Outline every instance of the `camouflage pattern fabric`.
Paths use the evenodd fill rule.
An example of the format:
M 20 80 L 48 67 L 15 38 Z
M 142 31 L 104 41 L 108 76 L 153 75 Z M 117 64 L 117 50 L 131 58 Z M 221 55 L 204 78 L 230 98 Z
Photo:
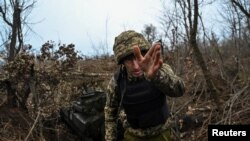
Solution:
M 154 136 L 146 136 L 142 137 L 136 136 L 136 135 L 132 133 L 127 130 L 126 132 L 125 130 L 124 137 L 123 141 L 174 141 L 174 140 L 171 135 L 171 130 L 167 129 Z
M 149 43 L 143 36 L 143 35 L 132 30 L 128 30 L 123 32 L 118 36 L 115 38 L 115 42 L 113 48 L 113 52 L 114 50 L 115 57 L 117 64 L 121 64 L 122 59 L 127 56 L 133 53 L 133 48 L 131 48 L 135 45 L 138 45 L 141 50 L 142 51 L 146 51 L 150 48 L 150 44 Z
M 115 141 L 117 136 L 117 131 L 116 129 L 118 116 L 117 111 L 118 113 L 119 103 L 120 101 L 118 93 L 115 92 L 115 88 L 117 87 L 117 83 L 114 77 L 112 77 L 107 88 L 106 104 L 104 109 L 105 115 L 105 137 L 106 141 Z M 160 90 L 165 94 L 168 96 L 173 97 L 178 97 L 183 95 L 184 91 L 184 84 L 181 78 L 176 75 L 175 75 L 173 71 L 169 65 L 164 63 L 160 69 L 157 73 L 150 81 Z M 152 136 L 158 134 L 168 128 L 170 124 L 167 120 L 165 124 L 143 130 L 141 129 L 134 129 L 128 126 L 125 130 L 135 135 L 140 137 L 147 136 Z

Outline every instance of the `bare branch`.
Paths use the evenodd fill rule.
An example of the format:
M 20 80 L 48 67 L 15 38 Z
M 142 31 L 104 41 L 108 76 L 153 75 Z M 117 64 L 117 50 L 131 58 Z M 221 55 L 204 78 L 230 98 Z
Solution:
M 11 27 L 12 27 L 12 25 L 8 20 L 6 14 L 6 10 L 7 6 L 6 5 L 6 1 L 3 2 L 5 2 L 4 5 L 5 6 L 4 9 L 5 9 L 4 11 L 1 5 L 0 8 L 0 13 L 2 13 L 2 15 L 4 22 L 7 22 L 5 23 Z
M 41 112 L 39 111 L 41 110 L 39 110 L 36 118 L 30 130 L 29 131 L 28 135 L 26 136 L 25 141 L 27 141 L 29 137 L 33 131 L 35 127 L 39 120 Z
M 187 0 L 188 6 L 188 13 L 187 17 L 188 15 L 189 24 L 190 28 L 193 28 L 192 21 L 192 17 L 191 19 L 192 15 L 192 9 L 190 0 Z
M 238 1 L 234 0 L 231 0 L 232 3 L 238 7 L 241 11 L 242 12 L 246 15 L 244 16 L 248 16 L 246 17 L 250 18 L 250 13 L 244 8 L 242 4 L 241 5 Z

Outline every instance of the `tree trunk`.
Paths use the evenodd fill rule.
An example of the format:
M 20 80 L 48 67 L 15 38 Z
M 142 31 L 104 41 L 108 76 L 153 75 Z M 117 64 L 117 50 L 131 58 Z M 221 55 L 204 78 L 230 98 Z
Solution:
M 16 43 L 17 37 L 18 27 L 20 26 L 19 23 L 21 22 L 17 22 L 20 20 L 20 12 L 21 12 L 19 8 L 16 6 L 15 5 L 13 16 L 12 31 L 10 46 L 9 55 L 8 60 L 11 61 L 14 59 L 15 55 Z
M 218 96 L 218 91 L 214 84 L 212 80 L 212 75 L 210 71 L 209 71 L 202 55 L 198 47 L 197 41 L 196 38 L 197 34 L 198 18 L 199 13 L 198 8 L 198 0 L 194 0 L 194 17 L 192 27 L 190 24 L 190 35 L 189 46 L 193 48 L 193 52 L 195 56 L 196 60 L 201 68 L 207 85 L 208 89 L 211 90 L 211 95 L 215 102 L 217 106 L 218 110 L 220 110 L 221 105 Z M 189 7 L 190 9 L 192 8 L 190 7 Z M 190 20 L 191 22 L 191 19 Z
M 10 43 L 9 52 L 8 61 L 10 62 L 14 60 L 16 53 L 15 55 L 16 51 L 16 44 L 18 32 L 18 27 L 21 26 L 20 20 L 20 16 L 21 10 L 20 11 L 19 6 L 17 3 L 14 7 L 13 19 L 12 28 L 11 42 Z M 16 97 L 15 93 L 16 91 L 17 90 L 13 89 L 13 85 L 16 85 L 10 80 L 9 88 L 7 96 L 8 101 L 8 105 L 11 107 L 15 107 L 17 106 L 16 101 Z

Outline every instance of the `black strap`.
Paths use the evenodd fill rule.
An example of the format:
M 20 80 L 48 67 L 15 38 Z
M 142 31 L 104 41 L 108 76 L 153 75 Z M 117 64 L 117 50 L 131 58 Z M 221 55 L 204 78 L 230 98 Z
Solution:
M 126 89 L 126 81 L 121 81 L 121 79 L 126 77 L 126 69 L 121 65 L 117 72 L 115 74 L 115 78 L 117 85 L 117 87 L 115 89 L 116 92 L 119 96 L 120 102 L 119 100 L 118 115 L 119 113 L 122 108 L 122 103 L 123 99 Z M 125 88 L 121 91 L 121 87 Z

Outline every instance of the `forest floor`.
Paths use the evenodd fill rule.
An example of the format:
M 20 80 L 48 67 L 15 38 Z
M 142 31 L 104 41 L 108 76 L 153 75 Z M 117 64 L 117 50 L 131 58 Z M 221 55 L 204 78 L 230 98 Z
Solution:
M 207 141 L 207 129 L 209 124 L 250 124 L 250 95 L 250 89 L 249 85 L 250 79 L 250 75 L 249 71 L 242 76 L 243 74 L 238 73 L 229 65 L 225 64 L 225 71 L 227 75 L 227 81 L 220 76 L 220 72 L 218 69 L 218 65 L 212 64 L 213 62 L 209 65 L 212 74 L 215 85 L 219 91 L 219 105 L 222 109 L 218 109 L 218 106 L 209 94 L 211 93 L 206 88 L 203 76 L 198 66 L 187 64 L 182 73 L 181 76 L 185 81 L 186 89 L 184 96 L 177 98 L 168 98 L 168 103 L 173 114 L 176 114 L 176 121 L 180 128 L 179 135 L 181 141 Z M 19 141 L 23 140 L 32 141 L 76 141 L 81 139 L 73 132 L 59 119 L 51 119 L 51 121 L 47 123 L 43 123 L 43 132 L 37 129 L 38 124 L 42 122 L 30 117 L 27 111 L 17 108 L 9 108 L 5 103 L 7 99 L 6 95 L 2 91 L 0 94 L 0 141 Z M 97 72 L 101 70 L 100 73 L 107 72 L 112 72 L 116 69 L 110 69 L 115 63 L 111 63 L 103 62 L 103 60 L 97 61 L 90 61 L 84 62 L 84 70 L 91 72 Z M 245 61 L 250 62 L 249 59 Z M 247 65 L 249 69 L 250 64 Z

